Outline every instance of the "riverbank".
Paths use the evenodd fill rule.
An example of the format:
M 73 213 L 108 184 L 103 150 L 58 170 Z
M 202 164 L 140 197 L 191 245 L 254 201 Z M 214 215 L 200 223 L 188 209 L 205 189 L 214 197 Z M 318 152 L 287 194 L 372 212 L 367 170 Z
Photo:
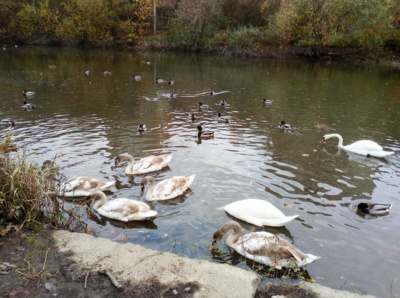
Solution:
M 381 47 L 374 48 L 334 47 L 318 46 L 314 47 L 304 46 L 292 46 L 288 45 L 276 46 L 273 45 L 256 48 L 246 47 L 241 47 L 234 48 L 219 46 L 221 47 L 191 47 L 189 50 L 179 46 L 174 46 L 166 42 L 142 39 L 136 45 L 120 44 L 116 47 L 131 50 L 137 52 L 155 51 L 162 52 L 191 52 L 224 56 L 228 56 L 244 58 L 256 58 L 283 59 L 305 59 L 317 61 L 342 61 L 358 63 L 376 63 L 382 65 L 393 66 L 400 69 L 400 52 L 394 50 L 389 48 Z
M 288 297 L 333 297 L 354 298 L 358 297 L 373 298 L 372 296 L 331 289 L 317 284 L 304 283 L 294 286 L 285 285 L 271 286 L 266 292 L 258 290 L 258 276 L 252 272 L 224 264 L 218 264 L 203 260 L 193 260 L 170 253 L 160 252 L 144 248 L 140 245 L 124 244 L 86 234 L 46 229 L 40 232 L 28 231 L 10 232 L 0 238 L 0 268 L 3 272 L 0 276 L 0 297 L 51 297 L 55 296 L 64 297 L 205 297 L 271 297 L 275 295 L 284 295 Z
M 123 50 L 137 53 L 144 52 L 150 52 L 193 53 L 209 55 L 234 57 L 243 58 L 263 58 L 283 60 L 288 59 L 304 59 L 314 61 L 336 61 L 349 62 L 358 64 L 376 64 L 400 69 L 400 52 L 388 47 L 365 48 L 349 47 L 306 46 L 276 45 L 264 46 L 255 48 L 250 46 L 244 47 L 214 46 L 192 46 L 176 45 L 165 40 L 156 38 L 141 38 L 134 42 L 118 42 L 106 44 L 101 44 L 94 42 L 87 42 L 83 44 L 50 40 L 34 39 L 28 42 L 25 40 L 21 45 L 20 41 L 13 41 L 3 42 L 3 50 L 7 50 L 8 47 L 21 46 L 41 46 L 70 47 L 91 49 L 98 48 Z

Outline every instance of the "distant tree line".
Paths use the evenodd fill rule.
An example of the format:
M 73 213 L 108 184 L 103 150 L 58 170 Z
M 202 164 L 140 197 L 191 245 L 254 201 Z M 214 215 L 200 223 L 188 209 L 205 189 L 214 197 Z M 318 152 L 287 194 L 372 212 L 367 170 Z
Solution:
M 222 49 L 229 51 L 261 50 L 269 46 L 297 46 L 313 48 L 323 47 L 346 48 L 350 47 L 373 48 L 386 47 L 400 53 L 400 0 L 195 0 L 29 0 L 1 0 L 0 5 L 0 39 L 4 42 L 13 41 L 33 43 L 88 44 L 92 45 L 141 44 L 192 50 L 205 50 Z M 153 19 L 153 1 L 156 1 L 156 19 Z M 157 28 L 157 35 L 153 37 L 153 24 L 155 20 Z

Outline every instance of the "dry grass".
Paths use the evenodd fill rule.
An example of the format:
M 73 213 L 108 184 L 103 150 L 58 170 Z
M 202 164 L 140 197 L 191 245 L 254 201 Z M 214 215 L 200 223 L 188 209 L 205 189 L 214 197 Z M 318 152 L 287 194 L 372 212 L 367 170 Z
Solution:
M 56 195 L 57 193 L 56 187 L 57 187 L 56 179 L 59 169 L 51 162 L 45 167 L 40 166 L 36 162 L 28 160 L 29 155 L 21 154 L 19 152 L 15 153 L 17 149 L 13 141 L 11 130 L 0 144 L 0 223 L 3 221 L 22 223 L 33 221 L 42 221 L 46 216 L 46 212 L 54 212 L 59 208 Z

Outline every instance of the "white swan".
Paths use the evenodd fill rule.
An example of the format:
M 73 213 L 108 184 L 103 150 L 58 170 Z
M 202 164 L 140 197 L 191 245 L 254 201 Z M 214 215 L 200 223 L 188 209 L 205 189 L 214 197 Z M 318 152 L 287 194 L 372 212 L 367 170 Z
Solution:
M 151 209 L 146 203 L 125 198 L 119 198 L 108 201 L 106 195 L 101 191 L 95 191 L 88 197 L 95 199 L 100 199 L 94 204 L 93 208 L 101 215 L 108 218 L 125 222 L 132 221 L 138 221 L 147 220 L 156 216 L 159 213 Z
M 258 199 L 247 199 L 239 201 L 224 206 L 224 210 L 232 216 L 244 221 L 252 224 L 258 226 L 265 226 L 280 227 L 285 225 L 291 221 L 298 217 L 298 215 L 290 216 L 286 216 L 278 209 L 270 203 L 266 201 Z
M 102 181 L 102 180 L 90 177 L 76 177 L 60 187 L 59 195 L 67 197 L 73 197 L 88 196 L 94 191 L 103 191 L 108 189 L 112 186 L 115 185 L 115 181 Z
M 193 175 L 188 177 L 182 176 L 176 176 L 163 180 L 156 185 L 155 186 L 155 181 L 153 177 L 149 176 L 144 177 L 141 183 L 143 192 L 148 182 L 150 182 L 150 186 L 147 192 L 146 197 L 146 201 L 165 200 L 169 200 L 181 195 L 189 188 L 193 181 L 196 175 Z
M 134 159 L 131 155 L 127 154 L 121 154 L 115 158 L 115 166 L 117 166 L 120 162 L 124 161 L 128 161 L 128 164 L 125 170 L 125 174 L 144 174 L 161 170 L 169 164 L 171 160 L 173 155 L 171 154 L 167 156 L 155 156 L 153 155 L 143 158 L 136 163 L 135 163 Z
M 341 135 L 334 133 L 336 134 L 327 134 L 323 136 L 322 143 L 331 138 L 338 138 L 339 142 L 338 143 L 338 147 L 350 152 L 353 152 L 361 155 L 377 157 L 384 157 L 392 154 L 395 152 L 384 151 L 382 147 L 378 144 L 375 142 L 371 140 L 363 140 L 357 141 L 349 145 L 344 146 L 343 143 L 343 139 Z
M 314 262 L 320 258 L 311 254 L 305 254 L 288 241 L 273 234 L 264 231 L 258 232 L 253 232 L 242 236 L 244 229 L 236 221 L 230 221 L 224 225 L 214 233 L 212 245 L 210 246 L 210 250 L 213 250 L 216 243 L 221 240 L 228 231 L 233 229 L 233 233 L 229 234 L 226 241 L 227 245 L 243 256 L 256 262 L 279 269 L 283 267 L 292 268 L 302 267 Z

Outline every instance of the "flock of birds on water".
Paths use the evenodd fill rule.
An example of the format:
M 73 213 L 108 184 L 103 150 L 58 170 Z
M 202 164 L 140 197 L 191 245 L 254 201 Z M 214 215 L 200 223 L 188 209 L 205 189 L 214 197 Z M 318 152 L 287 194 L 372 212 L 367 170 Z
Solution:
M 279 269 L 303 267 L 319 259 L 320 257 L 302 252 L 290 242 L 274 234 L 264 231 L 253 232 L 244 234 L 245 231 L 237 221 L 231 221 L 225 224 L 214 233 L 212 243 L 209 249 L 213 250 L 216 244 L 227 234 L 226 244 L 241 255 L 258 263 Z M 91 177 L 77 177 L 61 185 L 59 195 L 63 197 L 87 197 L 95 201 L 93 208 L 102 216 L 122 222 L 151 220 L 157 216 L 158 212 L 151 209 L 149 205 L 143 202 L 125 198 L 118 198 L 109 200 L 104 192 L 115 185 L 115 181 L 105 181 Z M 148 174 L 163 170 L 171 161 L 174 155 L 162 156 L 151 155 L 136 161 L 130 154 L 120 154 L 115 159 L 115 166 L 121 163 L 127 163 L 125 170 L 126 175 L 145 175 L 141 182 L 142 192 L 149 185 L 147 192 L 145 196 L 146 201 L 161 201 L 173 199 L 182 195 L 187 191 L 195 179 L 195 175 L 187 176 L 175 176 L 162 180 L 156 184 L 154 178 Z M 224 210 L 233 217 L 256 226 L 283 227 L 299 216 L 297 215 L 287 216 L 269 202 L 259 199 L 247 199 L 234 202 L 224 206 Z M 371 140 L 360 140 L 348 145 L 343 145 L 343 137 L 337 133 L 325 134 L 321 142 L 323 144 L 329 139 L 338 138 L 338 147 L 346 151 L 369 157 L 382 158 L 395 153 L 386 151 L 378 144 Z M 382 215 L 387 214 L 392 205 L 388 204 L 359 203 L 356 210 L 373 215 Z M 23 108 L 32 111 L 36 105 L 26 102 L 35 95 L 34 91 L 23 90 L 24 103 Z M 214 138 L 214 131 L 204 130 L 200 124 L 197 128 L 198 132 L 198 138 Z M 283 131 L 290 132 L 296 130 L 293 126 L 282 120 L 278 127 Z M 12 118 L 0 119 L 1 124 L 15 127 L 15 123 Z M 168 83 L 171 87 L 175 83 L 172 79 L 167 80 L 156 78 L 154 83 L 159 84 Z M 221 123 L 229 123 L 229 118 L 223 116 L 219 113 L 216 120 Z M 139 124 L 137 130 L 139 134 L 145 133 L 147 129 L 145 124 Z M 314 122 L 315 127 L 320 130 L 330 130 L 326 125 Z M 199 102 L 198 110 L 208 109 L 209 105 Z M 268 105 L 274 104 L 272 100 L 262 99 L 262 105 Z M 110 71 L 102 71 L 102 76 L 112 76 Z M 142 80 L 140 75 L 132 75 L 133 79 L 137 81 Z M 225 106 L 229 105 L 225 100 L 221 100 L 218 105 Z M 189 118 L 194 121 L 197 116 L 193 113 L 189 113 Z M 176 98 L 177 94 L 171 93 L 167 97 Z M 205 92 L 210 95 L 215 95 L 214 90 Z M 85 75 L 91 75 L 91 71 L 87 70 Z

